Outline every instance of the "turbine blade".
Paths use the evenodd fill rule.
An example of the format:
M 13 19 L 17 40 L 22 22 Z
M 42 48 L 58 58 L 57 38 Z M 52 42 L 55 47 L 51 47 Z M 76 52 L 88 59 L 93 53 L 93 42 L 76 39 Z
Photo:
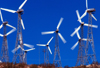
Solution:
M 57 24 L 57 28 L 58 30 L 63 20 L 63 18 L 61 18 L 58 25 Z
M 87 0 L 86 1 L 86 9 L 88 9 L 88 4 Z
M 30 51 L 36 49 L 34 48 L 30 49 L 24 51 Z
M 1 10 L 7 11 L 13 13 L 15 13 L 17 11 L 8 9 L 4 8 L 1 8 Z
M 27 1 L 28 0 L 26 0 L 20 5 L 19 9 L 21 9 Z
M 76 10 L 77 18 L 78 16 L 78 21 L 81 23 L 82 22 L 80 18 L 80 14 L 79 14 L 78 10 Z
M 1 20 L 3 24 L 3 17 L 1 12 L 1 8 L 0 10 Z
M 90 15 L 93 17 L 97 22 L 97 20 L 93 14 Z
M 21 47 L 19 45 L 18 47 L 12 50 L 13 54 L 14 53 Z
M 17 29 L 11 25 L 7 24 L 6 25 L 12 28 Z
M 48 41 L 47 45 L 49 45 L 49 44 L 53 38 L 53 37 Z
M 74 50 L 77 45 L 78 45 L 79 41 L 75 43 L 75 45 L 70 49 L 73 50 Z
M 79 32 L 77 32 L 77 36 L 80 40 L 81 38 L 79 34 Z
M 21 24 L 24 30 L 25 30 L 24 24 L 22 18 L 21 20 Z
M 23 61 L 25 59 L 26 53 L 24 51 Z
M 51 55 L 52 53 L 50 47 L 48 45 L 48 49 L 50 53 Z
M 81 24 L 71 35 L 71 37 L 81 28 Z
M 37 46 L 46 46 L 46 44 L 37 44 Z
M 23 51 L 25 50 L 19 45 Z
M 0 26 L 0 30 L 3 26 L 3 25 L 2 23 Z
M 29 48 L 33 48 L 34 46 L 24 43 L 23 45 L 29 47 Z
M 82 19 L 85 15 L 86 17 L 87 11 L 87 9 L 83 15 L 82 15 L 80 19 Z
M 15 31 L 17 29 L 13 29 L 7 33 L 6 36 L 7 36 Z
M 86 41 L 88 40 L 84 38 L 82 40 Z
M 96 25 L 85 24 L 87 23 L 83 24 L 86 26 L 95 27 L 93 28 L 98 28 L 98 26 Z
M 64 43 L 66 43 L 66 41 L 60 33 L 58 33 L 59 36 Z
M 56 31 L 49 31 L 47 32 L 43 32 L 41 33 L 42 35 L 47 34 L 52 34 Z
M 1 37 L 5 36 L 1 34 L 0 34 Z
M 99 27 L 96 25 L 92 25 L 92 27 L 97 28 Z

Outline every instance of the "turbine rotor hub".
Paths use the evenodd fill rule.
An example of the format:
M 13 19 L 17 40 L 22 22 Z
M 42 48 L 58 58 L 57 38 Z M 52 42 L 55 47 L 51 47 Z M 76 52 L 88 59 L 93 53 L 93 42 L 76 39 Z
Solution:
M 58 33 L 59 31 L 59 29 L 58 29 L 54 32 Z
M 18 9 L 16 13 L 21 13 L 22 14 L 24 10 L 23 9 L 19 9 L 19 11 Z
M 5 25 L 9 23 L 6 21 L 2 23 L 4 24 L 2 25 Z
M 24 52 L 27 53 L 27 51 Z
M 96 11 L 94 7 L 93 9 L 87 10 L 88 14 L 90 12 L 95 12 Z

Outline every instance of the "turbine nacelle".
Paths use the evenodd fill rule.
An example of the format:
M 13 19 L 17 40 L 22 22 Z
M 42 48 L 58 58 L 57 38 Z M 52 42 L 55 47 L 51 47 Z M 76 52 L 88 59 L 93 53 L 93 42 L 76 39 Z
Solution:
M 48 47 L 50 45 L 45 45 Z
M 15 12 L 17 13 L 21 13 L 25 10 L 22 9 L 19 9 Z
M 82 39 L 77 40 L 80 42 L 81 40 Z
M 4 24 L 2 25 L 5 25 L 9 23 L 6 21 L 2 23 Z
M 87 9 L 87 12 L 95 12 L 95 8 L 91 8 L 93 9 Z
M 27 51 L 23 51 L 26 53 L 27 53 Z
M 58 29 L 54 32 L 57 33 L 59 32 L 59 29 Z
M 82 27 L 84 24 L 84 22 L 82 22 L 81 25 Z

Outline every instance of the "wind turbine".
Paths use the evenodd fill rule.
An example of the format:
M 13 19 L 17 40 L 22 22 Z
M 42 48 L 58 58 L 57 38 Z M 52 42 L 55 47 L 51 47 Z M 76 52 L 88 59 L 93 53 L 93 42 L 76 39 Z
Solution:
M 9 62 L 8 49 L 7 36 L 16 30 L 16 28 L 10 25 L 9 25 L 7 21 L 4 22 L 3 19 L 1 11 L 1 8 L 0 10 L 0 15 L 2 23 L 0 26 L 0 30 L 3 26 L 4 27 L 3 34 L 0 34 L 1 37 L 3 37 L 3 40 L 1 52 L 1 60 L 0 63 L 1 61 L 6 63 Z M 6 32 L 6 26 L 13 28 L 12 30 L 7 33 Z
M 16 48 L 11 51 L 14 53 L 15 53 L 20 47 L 22 51 L 24 51 L 24 56 L 23 54 L 22 58 L 23 63 L 25 63 L 27 64 L 27 60 L 26 62 L 27 59 L 26 56 L 27 52 L 35 49 L 35 47 L 34 49 L 32 45 L 28 45 L 27 43 L 27 47 L 32 48 L 30 49 L 24 50 L 23 47 L 20 45 Z M 25 44 L 25 46 L 26 46 L 26 45 Z
M 23 50 L 21 49 L 18 51 L 19 48 L 20 48 L 20 46 L 23 48 L 23 46 L 26 46 L 26 47 L 33 48 L 33 46 L 29 44 L 23 43 L 22 34 L 20 33 L 18 34 L 17 39 L 18 40 L 16 46 L 15 46 L 15 49 L 12 50 L 13 53 L 14 53 L 14 57 L 13 57 L 13 63 L 18 63 L 18 62 L 16 62 L 16 60 L 19 60 L 19 63 L 23 63 L 23 55 L 24 55 L 24 53 Z M 17 57 L 19 57 L 18 59 Z M 24 63 L 26 63 L 25 61 Z M 21 45 L 19 46 L 19 45 Z M 18 42 L 19 41 L 19 42 Z M 19 53 L 18 53 L 19 52 Z
M 77 20 L 79 20 L 83 18 L 85 15 L 86 17 L 87 12 L 94 12 L 96 10 L 93 8 L 88 9 L 88 1 L 86 0 L 86 9 L 84 13 L 81 17 L 81 18 Z M 93 14 L 90 15 L 97 21 L 97 19 L 95 18 Z
M 15 53 L 20 47 L 21 49 L 21 45 L 20 45 L 11 51 L 13 52 L 11 53 Z M 25 46 L 31 48 L 35 47 L 29 44 L 25 44 L 27 43 L 23 44 Z
M 71 47 L 71 51 L 72 49 L 73 51 L 78 44 L 78 42 L 79 44 L 81 40 L 86 41 L 88 40 L 84 38 L 82 40 L 81 38 L 78 31 L 76 33 L 79 40 L 75 43 L 73 47 Z M 76 29 L 75 28 L 75 30 L 76 30 Z
M 55 46 L 55 50 L 53 63 L 55 65 L 59 65 L 57 66 L 62 67 L 60 54 L 59 48 L 59 44 L 58 37 L 58 35 L 65 44 L 66 42 L 66 41 L 60 33 L 57 32 L 59 32 L 59 28 L 63 20 L 63 18 L 61 18 L 56 28 L 57 28 L 56 31 L 54 31 L 42 32 L 42 35 L 47 34 L 51 34 L 56 33 L 56 37 Z M 56 58 L 57 58 L 57 59 L 56 60 Z
M 87 41 L 87 39 L 83 38 L 82 34 L 80 38 L 80 36 L 78 32 L 76 33 L 79 40 L 77 41 L 71 49 L 74 50 L 77 45 L 79 44 L 78 54 L 76 64 L 76 66 L 80 65 L 78 66 L 83 65 L 84 65 L 84 55 L 85 49 L 84 51 L 85 46 L 84 45 L 84 41 Z
M 27 52 L 35 49 L 36 48 L 33 48 L 25 50 L 21 47 L 21 48 L 24 52 L 23 58 L 23 62 L 25 62 L 27 64 L 26 58 L 27 60 L 26 56 Z
M 22 37 L 22 28 L 25 30 L 24 24 L 21 16 L 22 15 L 24 10 L 22 8 L 25 4 L 27 1 L 28 0 L 25 0 L 19 7 L 17 11 L 9 9 L 3 8 L 0 9 L 6 11 L 13 13 L 17 13 L 18 14 L 18 18 L 17 29 L 17 34 L 16 41 L 15 48 L 18 47 L 20 41 L 19 38 L 19 34 L 21 34 L 21 39 Z M 14 63 L 16 63 L 17 56 L 20 56 L 16 53 L 18 52 L 14 53 L 13 62 Z M 22 63 L 24 61 L 20 60 L 23 58 L 22 57 L 20 57 L 19 62 Z M 24 53 L 23 52 L 21 49 L 20 54 L 20 55 Z M 22 42 L 23 44 L 23 40 L 22 38 Z M 24 46 L 22 45 L 21 45 L 22 47 Z
M 10 26 L 6 20 L 4 23 L 3 18 L 1 11 L 0 9 L 0 15 L 2 23 L 0 26 L 0 30 L 3 26 L 7 26 L 13 28 L 13 29 L 4 35 L 2 34 L 0 34 L 1 37 L 6 36 L 7 36 L 16 30 L 16 28 L 11 25 Z
M 65 44 L 66 42 L 66 41 L 61 34 L 62 33 L 57 33 L 59 32 L 59 28 L 63 20 L 63 18 L 61 18 L 57 26 L 57 27 L 56 31 L 54 31 L 42 32 L 42 35 L 47 34 L 51 34 L 55 33 L 58 34 L 61 39 Z
M 37 46 L 46 46 L 47 47 L 46 50 L 46 63 L 49 64 L 49 58 L 48 49 L 51 55 L 52 53 L 52 52 L 49 46 L 50 42 L 52 41 L 53 37 L 46 43 L 48 44 L 37 44 Z
M 24 29 L 25 29 L 23 21 L 21 17 L 21 15 L 24 13 L 22 13 L 24 10 L 22 8 L 25 4 L 27 1 L 28 0 L 25 0 L 19 7 L 17 11 L 4 8 L 1 8 L 1 10 L 7 11 L 13 13 L 18 13 L 18 18 L 20 21 L 23 28 Z
M 98 26 L 97 25 L 93 25 L 82 22 L 83 21 L 79 18 L 81 18 L 79 13 L 77 9 L 76 11 L 76 15 L 77 13 L 78 21 L 80 22 L 80 26 L 70 35 L 72 36 L 78 31 L 79 31 L 80 28 L 84 26 L 88 26 L 96 28 L 98 28 Z
M 27 45 L 28 47 L 32 47 L 31 49 L 24 50 L 23 47 L 22 48 L 19 44 L 19 46 L 11 51 L 14 53 L 15 53 L 20 47 L 22 51 L 24 51 L 24 53 L 23 58 L 22 58 L 24 63 L 27 63 L 26 58 L 27 60 L 26 56 L 27 52 L 35 49 L 36 48 L 33 48 L 33 46 Z
M 14 53 L 21 47 L 23 49 L 22 45 L 26 46 L 27 47 L 31 48 L 35 47 L 29 44 L 23 43 L 25 44 L 23 44 L 21 36 L 21 34 L 19 34 L 19 36 L 20 44 L 18 45 L 19 46 L 12 50 L 13 54 Z

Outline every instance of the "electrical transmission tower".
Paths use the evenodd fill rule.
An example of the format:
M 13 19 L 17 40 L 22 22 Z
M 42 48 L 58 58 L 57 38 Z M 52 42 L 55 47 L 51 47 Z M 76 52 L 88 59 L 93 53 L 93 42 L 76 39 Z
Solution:
M 22 12 L 18 12 L 18 17 L 17 30 L 17 34 L 15 47 L 16 49 L 19 45 L 21 45 L 19 46 L 23 48 L 23 43 L 22 32 L 21 19 Z M 23 62 L 24 60 L 23 61 L 24 50 L 23 52 L 21 48 L 15 52 L 14 55 L 13 59 L 13 63 L 25 63 Z
M 88 28 L 87 41 L 85 51 L 86 56 L 85 57 L 85 64 L 91 64 L 91 60 L 93 64 L 94 61 L 94 64 L 97 60 L 96 61 L 96 56 L 95 52 L 94 43 L 93 36 L 92 27 L 88 26 Z M 88 24 L 91 24 L 92 26 L 92 12 L 96 11 L 94 10 L 96 9 L 89 11 L 88 10 L 89 15 L 88 20 Z M 93 52 L 94 53 L 89 53 L 90 48 L 91 46 L 91 48 Z
M 8 22 L 7 21 L 3 23 L 4 28 L 3 33 L 3 40 L 1 52 L 1 61 L 4 62 L 9 62 L 8 49 L 7 39 L 6 30 L 6 25 Z

